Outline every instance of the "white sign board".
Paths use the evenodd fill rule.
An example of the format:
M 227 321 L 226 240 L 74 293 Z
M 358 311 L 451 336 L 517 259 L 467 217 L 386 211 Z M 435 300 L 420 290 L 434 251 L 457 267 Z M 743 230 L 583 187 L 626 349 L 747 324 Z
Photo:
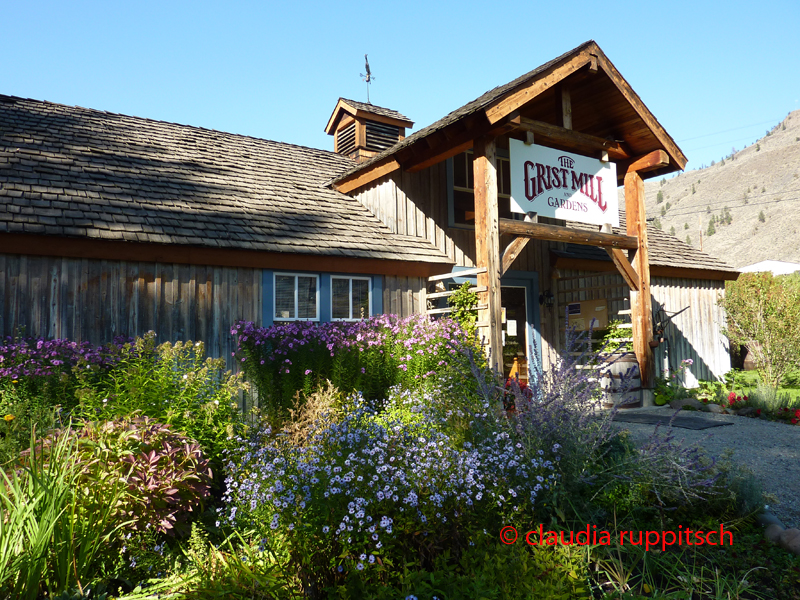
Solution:
M 571 221 L 601 225 L 607 223 L 619 227 L 616 168 L 615 164 L 534 144 L 528 145 L 514 138 L 510 140 L 511 211 L 521 213 L 534 212 L 538 215 Z

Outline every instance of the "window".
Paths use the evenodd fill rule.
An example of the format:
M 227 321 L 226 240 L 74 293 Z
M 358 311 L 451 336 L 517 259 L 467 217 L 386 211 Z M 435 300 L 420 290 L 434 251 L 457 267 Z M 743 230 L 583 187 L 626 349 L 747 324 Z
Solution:
M 276 273 L 274 277 L 274 320 L 278 321 L 311 320 L 319 320 L 318 293 L 318 275 L 309 275 Z
M 451 225 L 460 226 L 474 226 L 475 219 L 473 165 L 473 151 L 467 151 L 452 158 L 450 189 L 452 194 L 451 205 Z M 515 218 L 510 209 L 510 163 L 509 158 L 497 155 L 498 206 L 500 218 Z
M 370 278 L 344 277 L 332 276 L 331 281 L 331 319 L 355 320 L 371 316 Z

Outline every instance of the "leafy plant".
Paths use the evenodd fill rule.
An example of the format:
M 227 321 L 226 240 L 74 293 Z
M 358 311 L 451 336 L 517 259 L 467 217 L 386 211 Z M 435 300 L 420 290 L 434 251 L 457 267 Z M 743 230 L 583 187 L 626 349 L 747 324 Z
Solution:
M 0 347 L 0 417 L 7 417 L 4 435 L 0 441 L 0 464 L 13 460 L 28 446 L 33 431 L 45 431 L 55 426 L 60 418 L 67 418 L 78 403 L 76 392 L 79 386 L 76 372 L 82 372 L 88 377 L 87 370 L 101 376 L 116 362 L 123 339 L 118 337 L 113 343 L 102 346 L 94 346 L 86 342 L 78 343 L 63 339 L 48 340 L 41 338 L 21 337 L 9 338 Z
M 238 393 L 245 389 L 243 375 L 226 372 L 224 359 L 205 358 L 204 345 L 200 342 L 156 345 L 155 332 L 150 332 L 121 348 L 119 358 L 103 377 L 95 377 L 88 372 L 79 376 L 81 414 L 88 420 L 112 420 L 133 415 L 150 418 L 188 436 L 199 444 L 206 456 L 219 464 L 224 449 L 230 446 L 237 429 L 244 421 L 235 399 Z
M 759 375 L 764 383 L 774 388 L 779 386 L 785 374 L 800 364 L 800 287 L 792 284 L 790 279 L 775 277 L 769 272 L 741 274 L 738 280 L 727 282 L 724 296 L 720 296 L 719 303 L 727 312 L 727 326 L 724 332 L 732 343 L 745 346 L 752 357 Z
M 471 283 L 467 281 L 462 284 L 455 293 L 448 297 L 448 304 L 454 308 L 450 316 L 461 326 L 468 339 L 474 339 L 477 330 L 476 326 L 478 315 L 477 311 L 478 301 L 478 296 L 476 292 L 471 291 Z
M 626 352 L 632 350 L 632 343 L 624 340 L 629 339 L 631 335 L 630 323 L 627 323 L 628 327 L 623 327 L 627 324 L 621 320 L 612 320 L 608 325 L 605 333 L 602 338 L 603 342 L 602 347 L 604 352 L 608 353 L 621 352 Z
M 125 492 L 120 484 L 112 483 L 102 488 L 86 484 L 82 479 L 83 466 L 76 459 L 76 441 L 70 436 L 64 435 L 55 440 L 46 453 L 32 436 L 29 452 L 20 468 L 7 473 L 0 470 L 0 504 L 4 516 L 0 521 L 0 590 L 12 593 L 15 598 L 35 599 L 43 592 L 53 595 L 77 588 L 81 589 L 97 579 L 105 563 L 113 552 L 113 543 L 124 523 L 114 518 L 114 510 Z
M 212 473 L 197 443 L 146 417 L 133 418 L 106 422 L 90 422 L 81 430 L 70 428 L 55 431 L 39 443 L 40 452 L 47 458 L 63 437 L 75 442 L 71 459 L 78 469 L 80 485 L 94 488 L 100 496 L 121 486 L 127 491 L 111 508 L 113 518 L 118 522 L 125 522 L 130 528 L 138 530 L 152 529 L 158 533 L 174 534 L 181 531 L 188 516 L 202 508 L 202 500 L 208 497 Z

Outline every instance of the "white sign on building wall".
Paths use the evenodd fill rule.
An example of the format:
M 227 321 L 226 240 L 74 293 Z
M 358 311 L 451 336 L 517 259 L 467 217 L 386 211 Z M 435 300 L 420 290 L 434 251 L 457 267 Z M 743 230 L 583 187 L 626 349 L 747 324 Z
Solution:
M 511 211 L 521 213 L 534 212 L 542 216 L 600 225 L 607 223 L 619 227 L 616 168 L 614 163 L 533 144 L 529 145 L 515 139 L 510 139 Z

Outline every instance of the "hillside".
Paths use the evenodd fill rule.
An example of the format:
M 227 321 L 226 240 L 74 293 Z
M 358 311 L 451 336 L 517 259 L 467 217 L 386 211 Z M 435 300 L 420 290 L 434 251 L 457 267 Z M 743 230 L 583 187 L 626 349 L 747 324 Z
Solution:
M 791 113 L 756 143 L 706 168 L 686 172 L 666 180 L 653 179 L 645 184 L 647 217 L 655 217 L 663 230 L 674 234 L 697 248 L 701 247 L 701 228 L 703 250 L 735 267 L 741 267 L 767 259 L 800 262 L 800 110 Z M 711 221 L 713 233 L 708 230 Z

